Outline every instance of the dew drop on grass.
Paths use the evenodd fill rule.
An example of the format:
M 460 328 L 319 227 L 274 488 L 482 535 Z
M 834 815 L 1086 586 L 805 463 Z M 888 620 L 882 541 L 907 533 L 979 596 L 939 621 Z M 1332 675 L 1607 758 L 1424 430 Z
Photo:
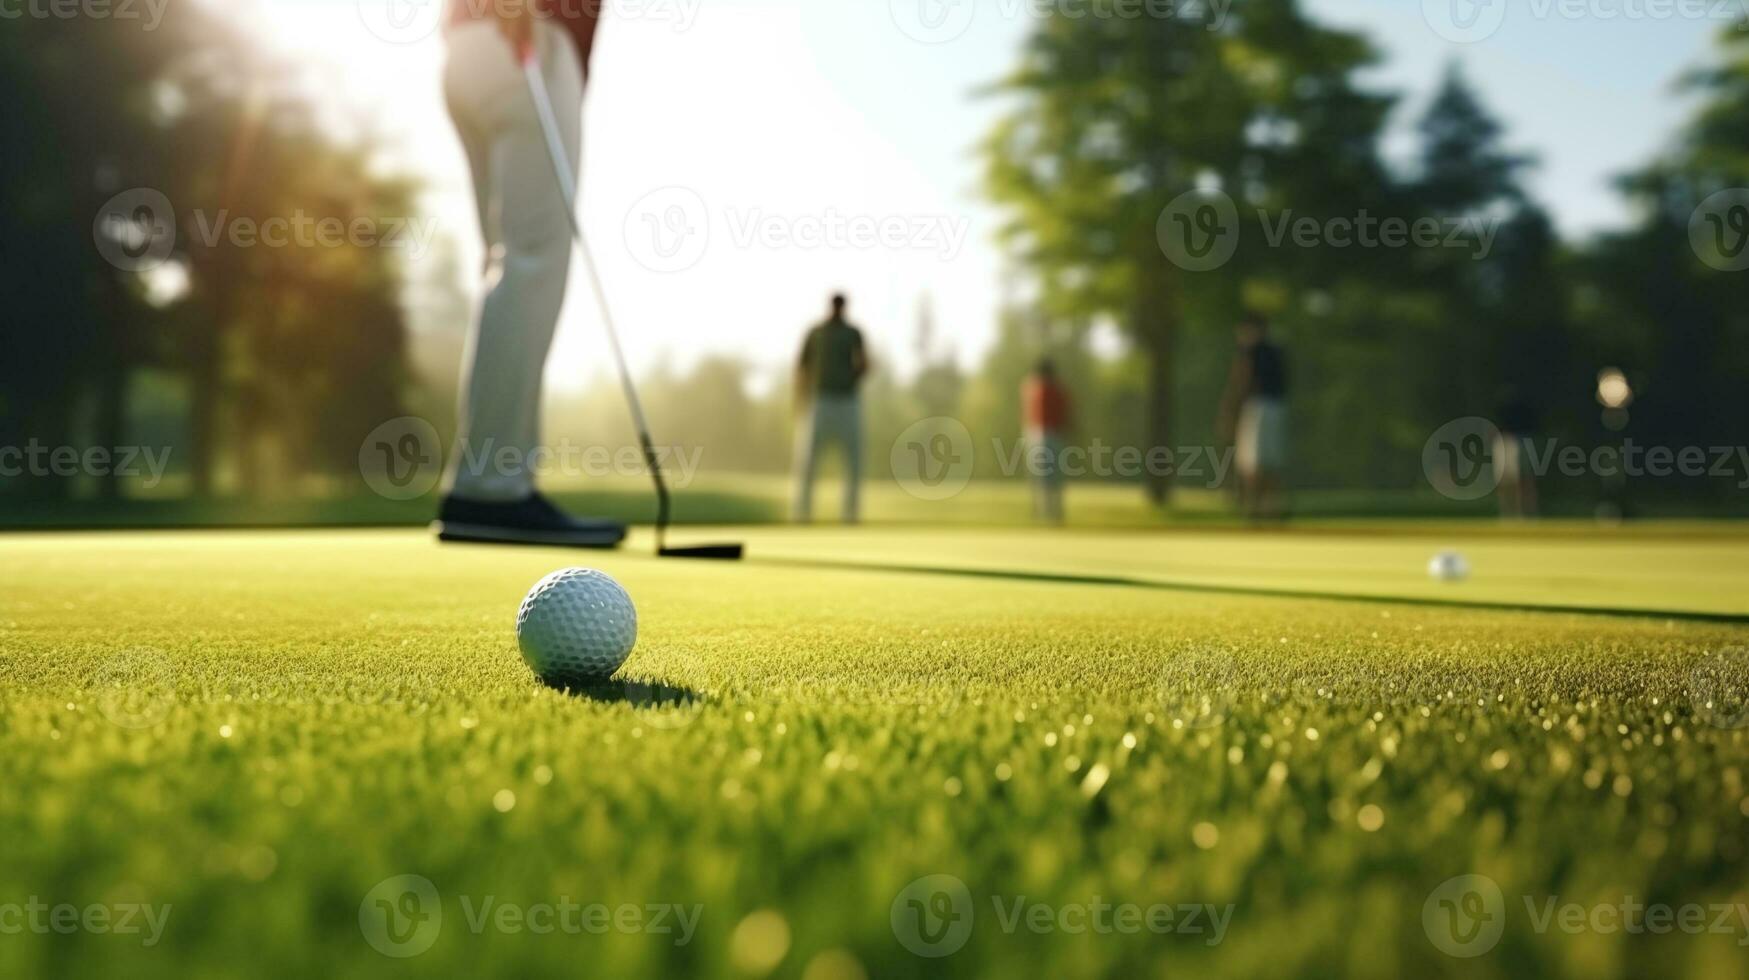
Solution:
M 507 813 L 516 806 L 516 795 L 512 790 L 505 788 L 498 791 L 494 796 L 492 802 L 494 809 L 501 813 Z
M 1206 821 L 1197 823 L 1192 830 L 1192 841 L 1199 849 L 1210 850 L 1218 845 L 1220 838 L 1220 831 L 1215 824 Z
M 836 948 L 823 951 L 810 960 L 802 975 L 802 980 L 867 980 L 867 974 L 859 961 L 846 950 Z
M 748 974 L 763 975 L 772 971 L 786 957 L 790 944 L 790 929 L 783 915 L 775 910 L 765 909 L 751 913 L 737 924 L 730 939 L 730 959 L 739 970 Z
M 1080 789 L 1083 795 L 1089 798 L 1096 796 L 1108 781 L 1110 774 L 1110 768 L 1103 763 L 1096 763 L 1088 771 L 1081 784 Z

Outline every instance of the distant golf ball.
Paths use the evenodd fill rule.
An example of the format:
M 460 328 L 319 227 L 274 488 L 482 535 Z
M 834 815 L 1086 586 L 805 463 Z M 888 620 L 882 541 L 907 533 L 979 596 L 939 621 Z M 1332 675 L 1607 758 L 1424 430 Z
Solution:
M 1471 572 L 1468 560 L 1461 554 L 1455 551 L 1442 551 L 1434 556 L 1430 561 L 1428 569 L 1431 577 L 1439 581 L 1448 582 L 1459 582 L 1467 578 Z
M 522 657 L 542 680 L 555 687 L 580 686 L 607 679 L 624 663 L 636 643 L 637 613 L 629 595 L 613 578 L 597 570 L 573 567 L 553 572 L 534 585 L 519 607 L 515 628 Z

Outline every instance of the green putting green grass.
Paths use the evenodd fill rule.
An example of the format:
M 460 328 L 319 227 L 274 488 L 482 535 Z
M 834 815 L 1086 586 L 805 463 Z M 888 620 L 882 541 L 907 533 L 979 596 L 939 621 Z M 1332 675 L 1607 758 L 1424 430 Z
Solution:
M 760 529 L 744 564 L 656 561 L 640 550 L 608 554 L 437 545 L 419 531 L 13 534 L 0 544 L 0 976 L 698 976 L 709 977 L 1478 976 L 1749 977 L 1749 644 L 1741 535 L 1653 535 L 1593 546 L 1563 535 L 1233 534 Z M 564 564 L 593 564 L 621 579 L 639 605 L 641 640 L 617 682 L 585 695 L 537 685 L 516 655 L 512 617 L 529 584 Z M 1703 929 L 1630 932 L 1607 926 L 1623 903 L 1700 910 Z M 1471 583 L 1436 589 L 1423 570 L 1432 546 L 1463 545 L 1477 568 Z M 1515 609 L 1523 605 L 1655 609 L 1643 617 Z M 725 535 L 688 528 L 675 543 Z

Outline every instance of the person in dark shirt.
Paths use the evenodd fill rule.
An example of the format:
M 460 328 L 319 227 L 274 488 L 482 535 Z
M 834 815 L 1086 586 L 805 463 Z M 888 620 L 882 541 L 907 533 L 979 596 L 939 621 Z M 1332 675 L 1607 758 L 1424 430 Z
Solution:
M 1232 435 L 1235 444 L 1236 466 L 1240 479 L 1240 507 L 1253 520 L 1283 516 L 1283 477 L 1288 458 L 1288 420 L 1287 416 L 1288 374 L 1283 350 L 1269 338 L 1269 322 L 1263 314 L 1252 312 L 1242 316 L 1236 328 L 1237 349 L 1222 406 L 1223 427 Z
M 831 316 L 808 331 L 796 368 L 797 403 L 800 415 L 797 437 L 797 480 L 794 508 L 794 519 L 804 524 L 812 520 L 812 493 L 820 457 L 827 445 L 838 444 L 846 458 L 841 519 L 846 523 L 858 522 L 863 439 L 859 387 L 870 366 L 861 331 L 846 320 L 847 298 L 839 293 L 831 298 Z

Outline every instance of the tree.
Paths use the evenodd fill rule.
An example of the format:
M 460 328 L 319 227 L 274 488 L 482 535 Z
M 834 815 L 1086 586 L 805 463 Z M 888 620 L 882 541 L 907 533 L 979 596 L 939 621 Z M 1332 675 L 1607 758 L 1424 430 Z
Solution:
M 1492 415 L 1510 405 L 1518 413 L 1545 420 L 1564 403 L 1570 405 L 1576 381 L 1569 350 L 1567 304 L 1558 238 L 1549 219 L 1521 184 L 1523 174 L 1534 164 L 1532 158 L 1509 151 L 1503 143 L 1504 128 L 1489 113 L 1454 62 L 1418 127 L 1422 138 L 1417 175 L 1408 188 L 1416 210 L 1461 230 L 1461 247 L 1428 249 L 1416 257 L 1421 279 L 1435 283 L 1441 314 L 1416 341 L 1424 354 L 1417 418 L 1429 429 L 1464 414 Z
M 1632 409 L 1633 433 L 1643 441 L 1675 446 L 1729 444 L 1741 438 L 1741 420 L 1749 416 L 1749 395 L 1741 380 L 1749 374 L 1749 273 L 1708 264 L 1701 251 L 1720 235 L 1720 256 L 1749 247 L 1749 178 L 1749 35 L 1729 28 L 1721 32 L 1713 63 L 1683 79 L 1682 88 L 1699 102 L 1697 110 L 1668 151 L 1645 168 L 1624 178 L 1619 185 L 1635 205 L 1640 220 L 1626 232 L 1603 238 L 1583 256 L 1585 339 L 1596 367 L 1612 365 L 1624 368 L 1639 394 Z
M 1177 5 L 1170 16 L 1140 17 L 1042 15 L 1027 44 L 1019 67 L 994 88 L 1016 104 L 984 140 L 987 192 L 1011 213 L 1003 237 L 1018 261 L 1037 278 L 1046 314 L 1081 322 L 1104 316 L 1122 321 L 1147 363 L 1148 442 L 1166 448 L 1173 442 L 1175 353 L 1183 328 L 1193 316 L 1207 323 L 1237 308 L 1250 278 L 1282 274 L 1293 267 L 1328 268 L 1332 259 L 1252 248 L 1219 273 L 1188 273 L 1169 262 L 1156 236 L 1156 222 L 1177 197 L 1198 187 L 1218 187 L 1250 207 L 1265 209 L 1291 204 L 1319 211 L 1334 203 L 1364 204 L 1366 187 L 1380 183 L 1375 139 L 1390 100 L 1359 93 L 1351 76 L 1375 58 L 1370 46 L 1355 35 L 1317 27 L 1304 18 L 1293 0 L 1245 0 L 1220 13 L 1213 5 Z M 1166 477 L 1155 475 L 1146 482 L 1150 499 L 1162 503 L 1170 493 Z
M 192 473 L 196 493 L 211 492 L 221 446 L 229 438 L 247 485 L 266 485 L 270 457 L 283 464 L 276 474 L 356 472 L 357 441 L 372 425 L 399 414 L 406 385 L 400 256 L 385 248 L 296 240 L 282 247 L 237 241 L 229 233 L 241 223 L 310 218 L 346 222 L 413 215 L 413 186 L 372 172 L 372 146 L 340 144 L 320 128 L 286 72 L 203 4 L 172 5 L 152 31 L 130 18 L 40 18 L 0 32 L 0 78 L 18 93 L 19 121 L 0 132 L 0 202 L 25 248 L 7 249 L 0 289 L 10 323 L 8 357 L 0 360 L 0 444 L 122 445 L 130 378 L 144 365 L 181 371 L 190 397 L 191 436 L 175 455 Z M 127 233 L 127 220 L 99 221 L 130 189 L 150 189 L 170 206 L 148 208 L 150 220 L 175 231 L 174 267 L 187 271 L 188 290 L 172 302 L 151 301 L 149 275 L 105 260 L 104 241 Z M 65 481 L 27 481 L 28 485 L 64 495 Z M 95 427 L 75 424 L 82 413 L 96 418 Z

